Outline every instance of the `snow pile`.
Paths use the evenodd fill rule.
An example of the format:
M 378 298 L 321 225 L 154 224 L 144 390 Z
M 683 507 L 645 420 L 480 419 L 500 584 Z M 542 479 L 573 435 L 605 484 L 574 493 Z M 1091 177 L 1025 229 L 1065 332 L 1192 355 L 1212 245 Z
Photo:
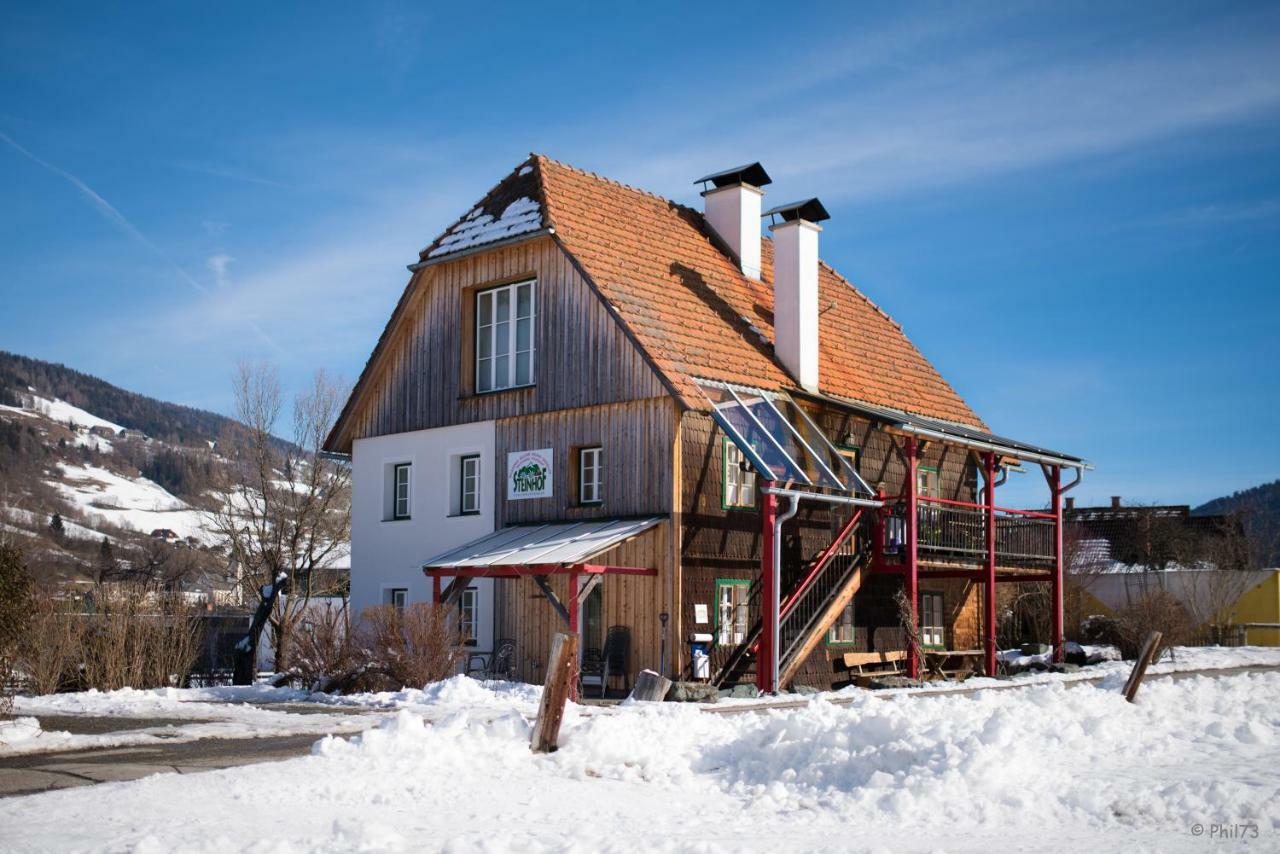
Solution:
M 1118 672 L 1102 686 L 1053 684 L 967 695 L 859 696 L 844 708 L 817 699 L 800 709 L 736 715 L 711 714 L 682 704 L 638 704 L 606 710 L 571 706 L 555 755 L 529 753 L 529 715 L 497 710 L 514 692 L 455 679 L 416 696 L 439 709 L 476 699 L 480 709 L 454 711 L 431 723 L 407 708 L 353 739 L 325 738 L 308 758 L 196 775 L 162 775 L 134 782 L 0 800 L 0 836 L 15 850 L 345 851 L 350 850 L 775 850 L 856 849 L 919 850 L 1130 850 L 1136 838 L 1151 851 L 1204 850 L 1193 824 L 1256 822 L 1264 840 L 1280 834 L 1280 708 L 1280 672 L 1148 682 L 1135 705 L 1122 700 Z M 272 792 L 272 810 L 257 809 L 263 791 Z
M 523 197 L 510 203 L 497 219 L 478 208 L 473 209 L 464 220 L 442 239 L 439 245 L 430 251 L 428 257 L 443 255 L 513 236 L 534 231 L 541 227 L 542 217 L 540 205 L 533 199 Z
M 29 742 L 40 737 L 42 731 L 37 719 L 33 717 L 21 717 L 10 720 L 0 720 L 0 747 L 4 747 Z

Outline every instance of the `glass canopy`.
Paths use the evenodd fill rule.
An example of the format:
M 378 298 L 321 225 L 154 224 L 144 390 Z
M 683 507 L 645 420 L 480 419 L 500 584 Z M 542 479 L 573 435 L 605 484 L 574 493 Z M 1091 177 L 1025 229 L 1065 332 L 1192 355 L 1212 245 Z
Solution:
M 696 383 L 712 407 L 712 416 L 761 476 L 770 480 L 869 495 L 874 493 L 851 464 L 847 456 L 839 452 L 798 404 L 784 392 L 772 392 L 715 381 L 697 379 Z

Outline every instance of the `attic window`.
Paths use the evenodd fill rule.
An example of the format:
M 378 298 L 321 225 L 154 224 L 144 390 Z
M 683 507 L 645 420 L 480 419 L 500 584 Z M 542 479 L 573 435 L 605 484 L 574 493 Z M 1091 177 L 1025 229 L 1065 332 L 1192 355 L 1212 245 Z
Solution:
M 535 325 L 536 309 L 534 281 L 527 281 L 480 291 L 476 295 L 476 362 L 475 389 L 480 393 L 532 385 L 534 381 L 535 359 Z

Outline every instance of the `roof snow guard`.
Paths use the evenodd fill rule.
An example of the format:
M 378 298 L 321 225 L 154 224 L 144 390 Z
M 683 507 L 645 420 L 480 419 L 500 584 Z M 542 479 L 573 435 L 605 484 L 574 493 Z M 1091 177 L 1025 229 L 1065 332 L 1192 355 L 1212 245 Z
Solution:
M 696 180 L 694 184 L 710 184 L 717 188 L 743 183 L 759 188 L 773 182 L 759 161 L 712 173 Z
M 781 483 L 794 483 L 811 487 L 824 487 L 847 493 L 875 494 L 845 457 L 837 450 L 792 397 L 784 392 L 774 392 L 697 378 L 696 383 L 711 405 L 713 418 L 750 462 L 762 478 Z
M 634 574 L 656 574 L 656 570 L 645 568 L 595 567 L 587 565 L 590 560 L 658 525 L 665 516 L 625 519 L 615 518 L 512 526 L 501 529 L 434 557 L 422 565 L 428 575 L 482 574 L 497 577 L 546 574 L 573 569 L 586 572 L 630 572 Z

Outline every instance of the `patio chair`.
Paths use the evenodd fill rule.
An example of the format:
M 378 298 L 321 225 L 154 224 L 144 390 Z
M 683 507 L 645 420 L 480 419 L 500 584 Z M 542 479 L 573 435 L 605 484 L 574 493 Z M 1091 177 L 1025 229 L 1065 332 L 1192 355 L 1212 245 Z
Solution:
M 590 647 L 583 651 L 579 674 L 580 695 L 584 696 L 588 687 L 599 687 L 602 697 L 604 696 L 606 683 L 604 676 L 605 666 L 605 661 L 600 648 Z
M 506 638 L 497 640 L 491 653 L 473 653 L 468 658 L 466 676 L 478 675 L 481 679 L 494 680 L 500 679 L 510 681 L 514 678 L 516 666 L 515 657 L 515 639 Z
M 608 629 L 602 655 L 603 663 L 601 686 L 601 697 L 605 696 L 611 676 L 621 676 L 624 681 L 624 690 L 629 693 L 631 686 L 629 675 L 630 628 L 625 626 L 613 626 Z

